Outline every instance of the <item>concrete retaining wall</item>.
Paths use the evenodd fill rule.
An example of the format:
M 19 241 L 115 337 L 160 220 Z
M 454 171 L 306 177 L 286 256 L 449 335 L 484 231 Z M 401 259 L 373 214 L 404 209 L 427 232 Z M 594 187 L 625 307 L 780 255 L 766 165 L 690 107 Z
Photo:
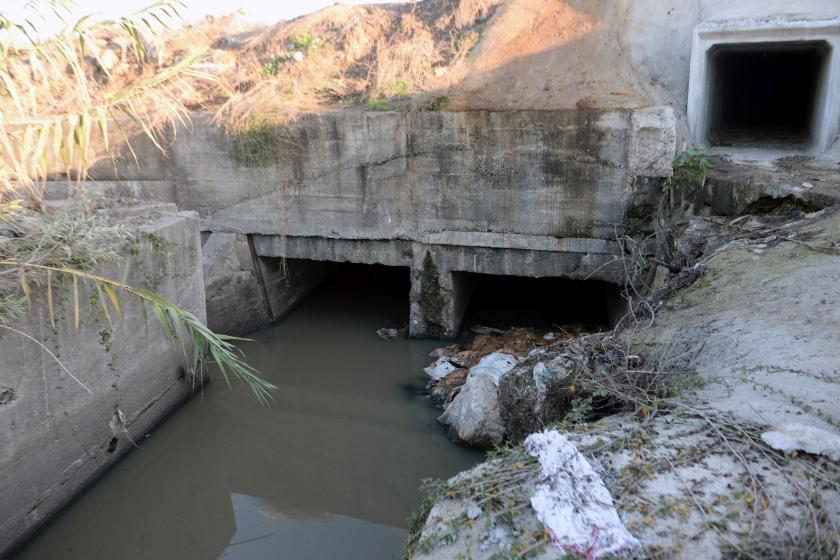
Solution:
M 410 266 L 413 280 L 410 331 L 413 336 L 450 337 L 456 335 L 469 290 L 456 276 L 461 272 L 530 276 L 552 276 L 622 282 L 622 268 L 612 261 L 618 250 L 614 237 L 624 231 L 627 210 L 646 200 L 657 178 L 668 175 L 675 148 L 674 114 L 669 108 L 655 107 L 638 110 L 378 113 L 349 111 L 311 115 L 278 138 L 278 150 L 261 167 L 245 167 L 235 158 L 235 141 L 209 122 L 197 118 L 194 133 L 180 135 L 172 150 L 171 175 L 177 183 L 177 206 L 200 212 L 204 231 L 254 235 L 257 253 L 262 257 Z M 213 288 L 207 290 L 211 300 L 230 300 L 221 282 L 218 299 Z M 217 269 L 216 256 L 206 253 L 205 270 Z M 251 273 L 243 270 L 227 278 L 243 280 Z M 211 303 L 211 326 L 217 312 Z M 229 323 L 229 312 L 217 313 Z M 229 262 L 229 252 L 217 256 Z M 299 298 L 292 289 L 291 304 Z
M 412 267 L 413 285 L 410 330 L 411 336 L 455 336 L 469 291 L 456 275 L 463 272 L 539 277 L 549 276 L 622 282 L 623 269 L 614 259 L 619 250 L 614 238 L 624 232 L 628 215 L 650 200 L 662 177 L 669 175 L 676 146 L 675 116 L 668 106 L 638 109 L 596 110 L 419 112 L 411 113 L 343 111 L 309 115 L 268 141 L 272 149 L 258 166 L 247 166 L 236 157 L 237 138 L 228 136 L 205 115 L 195 115 L 192 129 L 180 131 L 166 158 L 150 149 L 142 137 L 135 147 L 151 161 L 138 170 L 128 161 L 116 169 L 131 181 L 112 181 L 114 169 L 100 166 L 93 171 L 111 198 L 130 197 L 140 191 L 178 207 L 199 212 L 201 231 L 214 234 L 206 239 L 204 263 L 210 325 L 229 332 L 247 332 L 269 321 L 251 260 L 243 250 L 242 239 L 252 236 L 276 315 L 298 302 L 329 269 L 322 267 L 301 268 L 303 261 L 368 263 Z M 278 276 L 272 258 L 298 260 Z M 436 289 L 439 297 L 418 299 Z
M 193 384 L 184 373 L 181 355 L 164 336 L 152 315 L 147 326 L 138 302 L 123 294 L 124 322 L 116 319 L 111 327 L 95 299 L 96 290 L 82 285 L 79 298 L 83 312 L 78 332 L 73 325 L 70 280 L 55 290 L 57 321 L 53 329 L 42 297 L 36 296 L 31 315 L 11 326 L 41 341 L 91 392 L 77 384 L 46 351 L 20 334 L 0 330 L 0 527 L 0 556 L 33 532 L 42 523 L 133 446 L 120 430 L 118 411 L 123 413 L 129 434 L 139 442 L 163 417 L 192 393 Z M 99 270 L 102 275 L 137 286 L 151 288 L 204 319 L 205 307 L 199 233 L 195 221 L 179 216 L 164 216 L 141 226 L 138 255 Z
M 261 167 L 246 168 L 233 158 L 233 141 L 215 126 L 197 121 L 194 133 L 180 135 L 172 153 L 179 208 L 200 211 L 207 229 L 278 235 L 356 239 L 409 239 L 428 243 L 426 236 L 442 232 L 485 232 L 555 238 L 614 238 L 614 227 L 623 223 L 625 209 L 644 178 L 668 175 L 675 146 L 673 113 L 668 108 L 651 108 L 633 111 L 558 111 L 377 113 L 348 111 L 308 116 L 283 139 L 274 160 Z

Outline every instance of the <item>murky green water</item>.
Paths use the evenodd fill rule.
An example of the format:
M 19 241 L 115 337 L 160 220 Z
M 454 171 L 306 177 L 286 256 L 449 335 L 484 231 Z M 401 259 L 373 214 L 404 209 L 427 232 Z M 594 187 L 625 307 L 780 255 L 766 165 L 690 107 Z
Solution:
M 19 560 L 78 559 L 389 559 L 400 554 L 405 536 L 405 519 L 419 503 L 418 485 L 424 477 L 447 477 L 481 460 L 480 454 L 449 444 L 435 418 L 438 413 L 416 389 L 424 383 L 422 372 L 435 341 L 380 340 L 374 332 L 392 320 L 405 320 L 408 308 L 406 277 L 385 273 L 355 277 L 350 270 L 322 289 L 277 326 L 251 335 L 256 340 L 244 347 L 250 361 L 279 388 L 273 408 L 261 408 L 250 394 L 238 386 L 231 392 L 221 381 L 210 384 L 155 432 L 34 539 L 19 555 Z

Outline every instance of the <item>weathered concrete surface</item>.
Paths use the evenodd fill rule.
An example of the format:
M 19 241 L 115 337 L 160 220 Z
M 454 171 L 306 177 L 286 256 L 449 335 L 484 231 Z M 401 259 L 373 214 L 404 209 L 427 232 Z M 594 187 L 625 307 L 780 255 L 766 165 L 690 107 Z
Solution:
M 628 531 L 641 542 L 642 550 L 628 558 L 731 559 L 734 550 L 748 550 L 761 559 L 779 553 L 820 558 L 818 546 L 805 540 L 813 512 L 808 492 L 814 488 L 803 468 L 807 460 L 778 458 L 738 442 L 723 443 L 713 428 L 700 418 L 683 415 L 658 416 L 646 423 L 631 414 L 611 416 L 580 430 L 566 433 L 604 481 Z M 510 558 L 527 548 L 530 558 L 562 558 L 567 551 L 584 556 L 588 550 L 564 550 L 550 541 L 530 502 L 540 478 L 523 463 L 503 468 L 499 460 L 490 460 L 449 480 L 451 487 L 464 486 L 464 481 L 474 481 L 471 492 L 447 492 L 432 507 L 418 541 L 416 559 L 431 560 Z M 819 489 L 818 511 L 825 514 L 823 531 L 840 512 L 840 496 L 835 485 Z M 503 506 L 486 504 L 487 488 L 500 488 Z
M 334 268 L 333 263 L 306 260 L 258 257 L 256 266 L 260 267 L 269 302 L 266 302 L 259 284 L 245 234 L 215 232 L 207 234 L 202 247 L 202 261 L 205 286 L 208 326 L 215 331 L 235 335 L 242 335 L 268 325 L 275 319 L 280 317 L 301 301 L 325 279 Z
M 308 116 L 288 134 L 274 160 L 259 168 L 245 168 L 234 159 L 232 140 L 210 123 L 197 121 L 194 133 L 180 135 L 172 151 L 173 174 L 177 179 L 177 202 L 180 208 L 200 211 L 205 231 L 253 234 L 259 256 L 339 262 L 375 263 L 412 267 L 411 334 L 415 336 L 454 337 L 469 298 L 469 284 L 460 272 L 530 276 L 556 276 L 621 281 L 621 267 L 613 261 L 618 249 L 613 239 L 623 231 L 627 209 L 646 200 L 652 179 L 668 175 L 675 146 L 674 118 L 670 108 L 611 111 L 544 111 L 436 113 L 364 113 L 348 111 Z
M 495 15 L 482 32 L 480 42 L 460 66 L 447 68 L 446 85 L 440 92 L 449 96 L 451 109 L 462 110 L 484 108 L 507 110 L 609 109 L 664 105 L 674 107 L 677 122 L 678 144 L 691 143 L 687 114 L 693 35 L 696 27 L 723 25 L 732 27 L 776 21 L 790 28 L 809 22 L 821 22 L 838 16 L 836 0 L 746 0 L 739 2 L 723 0 L 564 0 L 511 0 L 501 3 Z M 826 163 L 835 163 L 840 144 L 821 155 Z M 777 40 L 791 40 L 791 34 L 776 33 Z
M 15 332 L 0 332 L 0 473 L 0 554 L 22 540 L 132 447 L 124 434 L 115 433 L 108 424 L 113 422 L 119 433 L 118 411 L 122 411 L 130 437 L 137 441 L 192 392 L 193 382 L 185 376 L 181 354 L 163 335 L 152 317 L 147 328 L 138 302 L 123 295 L 121 300 L 125 321 L 115 320 L 110 327 L 96 299 L 96 291 L 81 285 L 79 299 L 83 313 L 78 331 L 73 326 L 70 281 L 55 290 L 57 314 L 56 327 L 51 328 L 43 297 L 36 295 L 31 316 L 13 326 L 41 341 L 91 392 L 78 385 L 41 347 Z M 100 269 L 104 276 L 154 290 L 203 319 L 205 310 L 199 234 L 195 221 L 179 216 L 162 216 L 147 222 L 140 228 L 139 255 Z
M 639 177 L 667 175 L 675 146 L 673 113 L 667 108 L 655 108 L 632 111 L 540 111 L 437 113 L 377 113 L 341 112 L 308 116 L 291 133 L 272 164 L 259 168 L 244 168 L 231 158 L 232 144 L 217 127 L 196 123 L 195 134 L 180 136 L 171 154 L 178 173 L 178 207 L 200 211 L 216 230 L 235 226 L 245 233 L 356 239 L 408 239 L 425 242 L 424 235 L 446 232 L 486 232 L 557 238 L 612 239 Z
M 152 150 L 147 140 L 139 136 L 133 145 L 145 162 L 139 169 L 128 154 L 118 153 L 116 167 L 105 161 L 93 168 L 94 187 L 105 208 L 142 199 L 152 206 L 176 202 L 178 209 L 199 211 L 201 231 L 253 235 L 258 256 L 317 261 L 371 263 L 412 267 L 411 335 L 454 337 L 471 293 L 464 273 L 562 277 L 622 282 L 623 269 L 614 258 L 619 250 L 614 238 L 625 230 L 627 211 L 646 203 L 661 178 L 668 175 L 676 144 L 674 112 L 669 106 L 612 110 L 420 112 L 405 113 L 344 111 L 309 115 L 280 135 L 276 157 L 259 167 L 245 167 L 235 158 L 235 142 L 206 115 L 196 115 L 191 129 L 178 131 L 166 157 Z M 206 249 L 221 259 L 216 267 L 204 264 L 218 290 L 209 316 L 215 325 L 215 303 L 223 314 L 234 305 L 221 303 L 236 292 L 222 280 L 227 278 L 252 295 L 246 265 L 237 264 L 232 245 L 221 251 L 215 240 Z M 54 183 L 49 192 L 50 201 L 65 196 L 66 184 Z M 241 316 L 255 316 L 258 306 L 249 294 Z M 306 291 L 287 282 L 284 290 Z

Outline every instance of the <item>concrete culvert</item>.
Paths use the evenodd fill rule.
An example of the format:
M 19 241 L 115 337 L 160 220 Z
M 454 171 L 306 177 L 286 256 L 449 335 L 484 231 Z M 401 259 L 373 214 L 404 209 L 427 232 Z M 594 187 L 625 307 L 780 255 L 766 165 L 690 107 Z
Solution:
M 557 325 L 579 324 L 590 330 L 611 329 L 626 310 L 618 285 L 601 281 L 588 281 L 546 277 L 542 278 L 512 277 L 478 274 L 470 274 L 469 277 L 473 284 L 473 292 L 464 325 L 465 329 L 480 324 L 501 328 L 517 327 L 552 328 Z
M 818 124 L 817 117 L 823 95 L 824 76 L 830 52 L 829 46 L 824 41 L 718 45 L 709 51 L 709 83 L 707 137 L 710 144 L 718 146 L 749 146 L 798 145 L 806 148 L 813 142 Z

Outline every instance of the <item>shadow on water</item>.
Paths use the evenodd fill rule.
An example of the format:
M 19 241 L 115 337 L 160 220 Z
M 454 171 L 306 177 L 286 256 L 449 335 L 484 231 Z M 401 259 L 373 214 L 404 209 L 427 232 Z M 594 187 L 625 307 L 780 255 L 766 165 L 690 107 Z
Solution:
M 428 353 L 438 342 L 402 339 L 383 341 L 375 335 L 378 328 L 408 320 L 408 270 L 347 266 L 286 319 L 275 326 L 252 334 L 253 342 L 242 345 L 249 360 L 278 388 L 272 408 L 261 408 L 245 388 L 212 382 L 133 452 L 37 536 L 19 555 L 19 559 L 135 559 L 392 558 L 399 554 L 405 537 L 405 519 L 419 503 L 418 487 L 422 478 L 448 477 L 481 460 L 481 454 L 449 444 L 435 418 L 439 412 L 415 389 L 424 383 L 422 368 L 429 363 Z

